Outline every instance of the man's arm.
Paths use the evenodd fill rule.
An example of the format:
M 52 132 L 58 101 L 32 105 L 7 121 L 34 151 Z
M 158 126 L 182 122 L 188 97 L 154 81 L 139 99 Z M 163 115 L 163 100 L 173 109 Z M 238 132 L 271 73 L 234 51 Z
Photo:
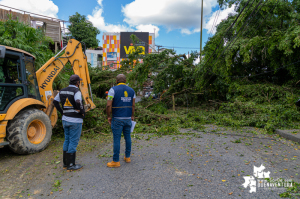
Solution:
M 84 116 L 85 116 L 85 110 L 82 104 L 81 100 L 76 100 L 76 103 L 77 107 L 80 107 L 79 111 L 78 109 L 77 111 Z
M 61 114 L 62 115 L 63 115 L 63 111 L 59 103 L 60 101 L 60 99 L 59 92 L 55 97 L 53 101 L 53 103 L 56 108 Z
M 76 110 L 77 112 L 81 114 L 85 117 L 85 110 L 83 105 L 82 102 L 81 92 L 79 91 L 75 94 L 74 99 L 77 107 L 79 107 L 79 110 Z
M 107 114 L 109 124 L 111 125 L 112 117 L 111 119 L 112 105 L 113 100 L 107 100 L 106 112 Z
M 131 118 L 133 122 L 134 119 L 135 105 L 135 98 L 133 98 L 132 109 L 132 115 Z
M 56 108 L 61 114 L 62 115 L 63 115 L 63 111 L 58 101 L 54 100 L 53 99 L 53 103 Z
M 115 89 L 111 88 L 108 93 L 107 102 L 106 110 L 109 124 L 111 125 L 112 118 L 111 117 L 112 110 L 112 106 L 114 95 L 115 95 L 114 90 Z

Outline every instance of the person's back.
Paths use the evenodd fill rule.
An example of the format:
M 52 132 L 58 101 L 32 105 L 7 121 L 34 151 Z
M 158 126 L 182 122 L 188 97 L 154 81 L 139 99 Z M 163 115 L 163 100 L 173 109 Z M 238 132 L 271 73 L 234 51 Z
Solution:
M 63 129 L 64 127 L 65 140 L 63 146 L 63 167 L 69 170 L 77 170 L 83 167 L 79 164 L 75 164 L 76 154 L 76 149 L 80 138 L 82 127 L 83 120 L 85 113 L 84 106 L 83 108 L 81 93 L 79 89 L 80 82 L 82 79 L 77 75 L 72 75 L 70 78 L 70 85 L 67 87 L 62 89 L 56 96 L 53 101 L 53 103 L 58 111 L 61 113 L 62 117 Z
M 132 105 L 135 94 L 134 90 L 125 84 L 121 83 L 111 89 L 115 90 L 113 91 L 115 92 L 112 105 L 112 116 L 115 118 L 127 119 L 131 119 L 132 113 Z
M 121 74 L 117 76 L 117 85 L 111 88 L 108 93 L 108 98 L 106 112 L 107 110 L 108 121 L 111 125 L 114 141 L 114 150 L 113 161 L 107 164 L 108 167 L 119 167 L 120 165 L 119 159 L 120 149 L 120 141 L 122 132 L 123 132 L 126 145 L 125 155 L 124 160 L 128 163 L 130 162 L 131 144 L 131 138 L 130 134 L 131 126 L 131 121 L 134 120 L 135 98 L 135 93 L 133 89 L 126 85 L 126 79 L 125 75 Z M 111 116 L 111 112 L 112 114 L 112 119 Z

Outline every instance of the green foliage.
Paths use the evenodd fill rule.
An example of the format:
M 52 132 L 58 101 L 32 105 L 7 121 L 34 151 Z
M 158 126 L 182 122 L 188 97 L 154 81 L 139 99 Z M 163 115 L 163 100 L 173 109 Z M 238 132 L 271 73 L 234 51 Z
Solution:
M 102 98 L 105 98 L 105 92 L 109 90 L 112 87 L 116 85 L 116 76 L 119 74 L 123 74 L 127 75 L 127 79 L 127 83 L 129 83 L 129 86 L 134 87 L 135 83 L 135 81 L 130 81 L 130 78 L 128 78 L 130 76 L 129 72 L 137 65 L 139 65 L 139 61 L 143 56 L 139 54 L 142 53 L 142 49 L 137 46 L 135 46 L 135 50 L 132 51 L 129 55 L 128 60 L 125 60 L 120 63 L 121 67 L 117 70 L 111 70 L 110 66 L 105 66 L 101 68 L 89 68 L 91 80 L 92 84 L 91 84 L 93 92 L 93 93 Z M 135 44 L 137 39 L 135 35 L 131 35 L 131 39 Z
M 168 125 L 180 125 L 177 127 L 184 128 L 203 129 L 203 124 L 213 124 L 237 128 L 247 126 L 266 129 L 266 132 L 272 133 L 276 129 L 296 129 L 300 128 L 299 117 L 300 119 L 300 112 L 294 103 L 300 94 L 296 88 L 278 86 L 271 84 L 251 84 L 239 81 L 232 83 L 227 94 L 227 101 L 214 100 L 210 100 L 210 103 L 201 103 L 201 105 L 193 102 L 194 99 L 198 103 L 198 98 L 193 99 L 189 99 L 188 109 L 176 106 L 176 111 L 174 116 L 173 114 L 167 124 Z M 156 111 L 157 114 L 167 114 L 174 111 L 166 110 L 166 108 L 170 108 L 171 103 L 167 101 L 150 106 L 148 109 L 152 111 Z M 178 94 L 175 99 L 176 104 L 186 102 L 186 96 L 183 94 Z M 145 106 L 153 102 L 149 102 L 142 105 Z M 194 103 L 194 107 L 190 105 Z
M 68 28 L 72 36 L 73 37 L 77 40 L 85 43 L 87 48 L 94 47 L 98 47 L 99 40 L 95 37 L 101 32 L 95 27 L 94 27 L 92 23 L 86 19 L 86 16 L 82 15 L 80 15 L 77 11 L 76 14 L 69 17 L 69 21 L 71 22 L 71 25 L 68 26 Z
M 55 180 L 52 186 L 53 186 L 53 187 L 52 191 L 55 192 L 60 190 L 61 182 L 61 180 Z
M 234 98 L 236 98 L 243 102 L 251 100 L 256 103 L 260 104 L 265 103 L 275 103 L 284 104 L 288 105 L 293 106 L 295 101 L 297 100 L 300 94 L 297 88 L 290 87 L 284 86 L 280 86 L 268 83 L 266 84 L 249 84 L 248 82 L 236 81 L 231 84 L 228 90 L 226 97 L 229 101 Z
M 298 66 L 300 47 L 299 38 L 300 30 L 298 20 L 300 18 L 299 9 L 299 1 L 294 0 L 290 1 L 281 1 L 271 0 L 265 2 L 258 12 L 255 11 L 253 16 L 247 20 L 250 15 L 254 10 L 259 1 L 256 1 L 250 8 L 246 8 L 244 12 L 229 32 L 225 34 L 238 15 L 232 15 L 218 25 L 216 34 L 208 40 L 204 49 L 204 60 L 199 67 L 196 75 L 201 79 L 197 85 L 198 89 L 206 89 L 211 86 L 214 92 L 223 86 L 236 80 L 236 76 L 241 76 L 253 82 L 268 82 L 279 85 L 296 83 L 300 77 L 300 71 Z M 237 13 L 240 13 L 242 8 L 248 2 L 244 0 L 218 0 L 225 7 L 235 4 Z M 226 45 L 222 45 L 219 47 L 220 41 L 226 41 Z M 246 28 L 242 28 L 243 24 L 247 24 Z M 240 30 L 241 34 L 237 35 Z
M 201 101 L 214 100 L 225 109 L 246 108 L 247 110 L 254 109 L 265 112 L 272 110 L 272 114 L 279 111 L 294 121 L 297 115 L 294 103 L 299 95 L 294 84 L 300 79 L 300 71 L 297 63 L 300 46 L 300 30 L 298 25 L 300 1 L 280 1 L 272 0 L 263 2 L 261 9 L 255 9 L 259 2 L 255 0 L 253 4 L 247 8 L 229 32 L 225 35 L 238 15 L 230 15 L 218 25 L 216 34 L 207 41 L 203 54 L 203 62 L 197 65 L 192 64 L 197 55 L 193 52 L 188 59 L 183 55 L 177 55 L 171 49 L 158 54 L 150 54 L 140 57 L 136 52 L 135 59 L 143 57 L 143 63 L 138 63 L 129 75 L 129 79 L 137 89 L 142 87 L 143 83 L 151 79 L 154 84 L 154 93 L 160 93 L 164 90 L 168 90 L 163 96 L 163 101 L 169 107 L 170 95 L 175 93 L 175 101 L 178 106 L 195 105 Z M 238 14 L 246 4 L 246 0 L 220 0 L 219 4 L 225 8 L 234 4 Z M 228 118 L 221 123 L 231 123 L 239 126 L 242 122 L 234 119 L 234 123 Z M 265 124 L 266 128 L 272 129 L 275 125 Z M 260 126 L 259 122 L 252 118 L 252 123 Z M 249 17 L 254 10 L 255 15 Z M 274 117 L 280 117 L 278 112 Z M 247 24 L 245 30 L 243 24 Z M 220 40 L 223 45 L 219 46 Z M 242 33 L 237 35 L 238 31 Z
M 164 114 L 168 112 L 168 108 L 166 104 L 161 102 L 159 103 L 158 103 L 154 105 L 149 107 L 148 109 L 153 112 L 157 114 Z
M 241 143 L 241 140 L 239 139 L 234 140 L 236 141 L 231 141 L 234 143 Z
M 143 57 L 143 63 L 137 64 L 129 75 L 129 80 L 137 83 L 135 88 L 142 88 L 143 83 L 148 80 L 148 75 L 154 82 L 154 89 L 155 93 L 159 93 L 166 89 L 170 89 L 170 92 L 174 92 L 179 91 L 185 88 L 190 88 L 190 86 L 194 84 L 193 74 L 192 76 L 194 66 L 193 63 L 196 57 L 196 53 L 192 53 L 188 59 L 185 55 L 176 56 L 174 51 L 170 50 L 166 50 L 158 54 L 148 54 Z
M 95 68 L 89 67 L 89 71 L 92 84 L 91 85 L 92 89 L 94 94 L 102 98 L 105 98 L 105 92 L 107 91 L 116 84 L 116 76 L 119 74 L 125 74 L 126 76 L 128 69 L 124 67 L 114 71 L 106 69 L 106 70 L 101 69 L 103 68 Z
M 53 183 L 53 187 L 56 187 L 57 188 L 61 186 L 61 181 L 59 180 L 55 180 L 54 185 Z
M 106 133 L 110 132 L 110 130 L 109 125 L 107 121 L 107 117 L 105 113 L 106 104 L 106 100 L 105 99 L 101 99 L 95 96 L 93 96 L 94 103 L 96 106 L 96 108 L 86 113 L 86 114 L 83 125 L 82 131 L 92 130 L 92 132 L 100 133 L 98 132 Z M 56 125 L 53 130 L 54 133 L 55 131 L 55 136 L 62 137 L 63 137 L 64 133 L 64 131 L 62 127 L 62 119 L 61 121 L 62 116 L 58 112 L 58 120 Z
M 300 197 L 300 183 L 294 182 L 293 180 L 293 186 L 286 188 L 286 192 L 284 192 L 278 195 L 282 198 L 295 198 L 295 199 Z
M 62 70 L 55 79 L 53 83 L 53 89 L 56 90 L 60 90 L 68 86 L 69 84 L 69 82 L 70 76 L 74 74 L 72 67 L 70 63 L 67 63 Z
M 163 125 L 159 128 L 158 127 L 158 131 L 157 131 L 159 136 L 168 135 L 174 135 L 180 132 L 179 131 L 179 130 L 177 126 Z
M 109 124 L 107 120 L 106 109 L 106 99 L 102 99 L 94 96 L 94 101 L 96 108 L 86 113 L 85 119 L 84 120 L 83 127 L 82 131 L 86 133 L 82 133 L 85 135 L 87 132 L 95 135 L 98 133 L 107 134 L 111 133 L 111 129 Z M 163 116 L 152 112 L 144 108 L 141 104 L 137 103 L 136 108 L 135 116 L 138 120 L 138 124 L 135 131 L 136 132 L 158 133 L 154 128 L 162 128 L 158 131 L 160 135 L 166 134 L 166 132 L 177 132 L 177 128 L 162 127 L 170 118 L 167 116 Z M 54 136 L 59 137 L 64 137 L 64 131 L 62 127 L 61 115 L 59 114 L 57 123 L 53 130 Z M 94 135 L 89 135 L 92 137 Z
M 36 63 L 36 68 L 39 68 L 50 59 L 53 55 L 52 51 L 49 48 L 49 43 L 53 43 L 52 39 L 46 36 L 45 35 L 42 30 L 33 28 L 20 22 L 10 19 L 4 22 L 0 22 L 0 44 L 3 45 L 12 47 L 20 49 L 28 52 L 34 55 L 36 58 L 35 65 Z
M 192 68 L 194 68 L 193 62 L 196 57 L 196 53 L 191 53 L 191 57 L 188 58 L 184 55 L 176 56 L 174 51 L 170 50 L 166 50 L 158 54 L 150 54 L 142 55 L 143 49 L 136 45 L 138 39 L 135 35 L 131 35 L 130 37 L 135 47 L 133 51 L 129 54 L 128 59 L 121 62 L 122 68 L 124 70 L 131 71 L 128 75 L 128 80 L 130 84 L 135 90 L 142 89 L 144 82 L 148 80 L 148 77 L 155 81 L 154 88 L 155 93 L 161 92 L 171 86 L 173 91 L 178 90 L 185 88 L 188 88 L 190 84 L 193 84 L 192 73 Z M 141 59 L 143 59 L 143 63 L 138 62 Z
M 130 72 L 127 79 L 130 84 L 135 90 L 141 89 L 146 81 L 152 80 L 154 84 L 154 93 L 161 93 L 168 90 L 163 94 L 160 103 L 148 104 L 154 101 L 145 101 L 137 105 L 136 115 L 138 122 L 135 132 L 141 132 L 154 133 L 158 135 L 177 134 L 179 128 L 203 129 L 203 124 L 213 124 L 237 128 L 248 126 L 265 129 L 265 131 L 271 133 L 277 128 L 300 128 L 299 120 L 300 114 L 294 103 L 300 95 L 296 83 L 300 78 L 300 69 L 295 62 L 299 61 L 300 45 L 299 12 L 300 2 L 295 0 L 287 1 L 270 0 L 263 3 L 261 9 L 255 10 L 260 1 L 255 0 L 253 5 L 240 17 L 229 32 L 226 34 L 238 14 L 232 14 L 218 25 L 216 34 L 207 41 L 203 53 L 203 61 L 196 66 L 194 62 L 197 56 L 197 52 L 192 52 L 190 58 L 183 55 L 177 55 L 173 50 L 166 50 L 157 54 L 141 55 L 142 50 L 135 45 L 137 39 L 133 34 L 131 38 L 136 49 L 130 53 L 128 60 L 122 61 L 120 70 L 114 72 L 109 70 L 93 69 L 91 75 L 93 92 L 104 98 L 104 93 L 115 84 L 115 78 L 117 74 Z M 105 117 L 99 116 L 104 111 L 104 107 L 96 116 L 100 121 L 94 121 L 93 111 L 89 112 L 89 128 L 98 128 L 108 133 L 110 130 Z M 219 4 L 224 8 L 235 5 L 236 12 L 240 13 L 247 0 L 219 0 Z M 172 105 L 171 93 L 175 95 L 176 112 L 168 110 Z M 256 14 L 247 20 L 254 9 Z M 242 28 L 246 22 L 247 28 Z M 189 107 L 183 109 L 177 106 Z M 143 58 L 142 64 L 138 61 Z M 104 101 L 101 106 L 106 106 Z M 238 31 L 243 34 L 237 35 Z

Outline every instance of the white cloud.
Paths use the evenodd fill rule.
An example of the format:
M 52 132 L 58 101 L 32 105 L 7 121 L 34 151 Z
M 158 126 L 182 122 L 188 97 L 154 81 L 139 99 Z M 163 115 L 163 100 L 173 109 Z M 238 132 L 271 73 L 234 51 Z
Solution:
M 154 25 L 160 26 L 164 26 L 170 31 L 176 29 L 180 29 L 182 34 L 192 34 L 200 31 L 201 7 L 201 0 L 151 0 L 153 1 L 145 0 L 135 0 L 121 8 L 125 17 L 124 21 L 131 25 L 146 24 L 150 23 Z M 212 14 L 212 8 L 218 5 L 217 0 L 205 0 L 203 6 L 204 24 L 203 28 L 208 30 L 209 34 L 214 22 L 217 11 Z M 222 20 L 227 18 L 229 13 L 235 13 L 233 5 L 232 7 L 220 11 L 218 18 L 219 19 L 215 22 L 215 26 L 219 24 Z M 216 29 L 214 27 L 212 33 L 215 33 Z
M 199 63 L 200 61 L 200 57 L 199 56 L 194 60 L 193 64 L 195 65 Z
M 155 30 L 155 37 L 158 37 L 159 35 L 159 33 L 158 33 L 160 29 L 156 26 L 152 25 L 153 24 L 143 25 L 142 24 L 135 27 L 137 29 L 136 32 L 141 32 L 139 31 L 145 32 L 154 33 Z
M 205 24 L 204 27 L 204 28 L 208 30 L 208 33 L 213 34 L 215 34 L 216 30 L 216 27 L 222 20 L 227 19 L 228 15 L 228 14 L 233 13 L 235 14 L 236 12 L 234 10 L 234 6 L 230 7 L 232 8 L 228 8 L 220 11 L 220 13 L 218 15 L 217 20 L 214 25 L 215 18 L 218 12 L 219 11 L 214 12 Z M 212 28 L 213 24 L 214 26 L 212 30 Z M 198 33 L 200 31 L 199 29 Z
M 104 11 L 102 1 L 104 0 L 97 0 L 98 5 L 93 11 L 92 15 L 88 15 L 87 18 L 88 20 L 92 22 L 94 26 L 98 28 L 99 30 L 107 32 L 113 32 L 132 31 L 141 31 L 153 33 L 155 28 L 155 36 L 157 37 L 159 34 L 159 29 L 158 27 L 151 24 L 144 24 L 132 25 L 128 24 L 124 25 L 116 24 L 112 24 L 106 23 L 104 18 L 102 15 Z
M 192 34 L 200 31 L 200 22 L 201 0 L 195 0 L 135 0 L 121 8 L 124 15 L 124 24 L 114 24 L 106 23 L 103 16 L 104 10 L 102 2 L 104 0 L 96 0 L 98 4 L 93 11 L 92 14 L 87 16 L 87 19 L 93 23 L 93 25 L 102 31 L 109 32 L 134 31 L 141 31 L 154 32 L 154 27 L 156 38 L 159 34 L 160 26 L 164 26 L 170 31 L 177 29 L 179 29 L 182 34 Z M 0 0 L 0 4 L 1 4 L 30 12 L 57 18 L 58 6 L 54 4 L 52 0 Z M 216 0 L 204 0 L 204 29 L 211 30 L 217 12 L 212 13 L 212 8 L 218 5 Z M 220 23 L 222 19 L 226 19 L 229 13 L 235 12 L 233 7 L 221 11 L 216 25 Z M 215 29 L 211 32 L 214 33 Z
M 131 25 L 146 24 L 161 25 L 166 27 L 170 31 L 176 29 L 181 29 L 181 32 L 185 34 L 190 34 L 196 31 L 200 27 L 201 11 L 201 1 L 197 0 L 140 0 L 136 0 L 122 7 L 122 11 L 125 17 L 124 21 Z M 217 6 L 217 0 L 205 0 L 203 6 L 204 16 L 210 15 L 213 7 Z
M 97 0 L 97 3 L 101 6 L 103 6 L 102 3 L 103 0 Z
M 192 34 L 192 31 L 188 30 L 190 29 L 185 28 L 183 29 L 181 29 L 181 33 L 184 34 Z
M 123 25 L 119 25 L 109 24 L 105 23 L 104 17 L 102 16 L 103 10 L 102 4 L 102 0 L 98 0 L 98 2 L 99 6 L 95 8 L 92 14 L 87 16 L 87 19 L 93 23 L 93 25 L 102 31 L 111 32 L 131 31 L 133 30 L 129 27 Z
M 199 0 L 135 0 L 121 8 L 124 15 L 124 20 L 125 24 L 110 24 L 106 23 L 103 14 L 104 11 L 102 1 L 104 0 L 97 0 L 98 5 L 94 10 L 92 15 L 88 15 L 87 18 L 98 28 L 102 31 L 110 32 L 133 31 L 141 31 L 154 32 L 154 27 L 155 29 L 156 38 L 160 29 L 159 26 L 165 26 L 169 32 L 178 28 L 182 34 L 192 34 L 200 31 L 201 7 L 201 1 Z M 217 12 L 212 13 L 212 8 L 218 5 L 217 0 L 205 0 L 203 5 L 204 15 L 204 29 L 210 30 L 213 24 Z M 234 7 L 232 7 L 221 11 L 216 24 L 215 25 L 219 24 L 221 20 L 227 18 L 228 14 L 234 12 Z
M 43 15 L 51 17 L 57 18 L 57 14 L 59 10 L 57 5 L 54 4 L 53 1 L 49 0 L 0 0 L 0 4 L 18 9 L 20 9 L 25 11 Z M 2 7 L 0 8 L 7 9 L 9 8 Z

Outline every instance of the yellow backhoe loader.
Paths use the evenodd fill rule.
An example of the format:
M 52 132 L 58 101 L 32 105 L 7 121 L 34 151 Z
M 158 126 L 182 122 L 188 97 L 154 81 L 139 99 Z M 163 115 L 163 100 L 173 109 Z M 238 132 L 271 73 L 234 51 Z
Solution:
M 90 83 L 90 79 L 87 62 L 87 57 L 83 51 L 83 47 L 81 43 L 71 38 L 66 47 L 61 50 L 57 55 L 53 57 L 37 71 L 35 71 L 34 63 L 35 57 L 29 53 L 22 50 L 6 46 L 0 46 L 0 148 L 8 144 L 10 149 L 16 153 L 23 154 L 29 154 L 39 152 L 45 149 L 48 145 L 51 139 L 52 133 L 52 128 L 56 123 L 58 118 L 56 109 L 53 104 L 53 100 L 58 91 L 53 92 L 52 84 L 54 80 L 68 62 L 71 63 L 74 73 L 80 76 L 82 80 L 80 87 L 86 111 L 96 108 L 92 100 L 92 93 Z M 58 56 L 64 51 L 64 55 Z

